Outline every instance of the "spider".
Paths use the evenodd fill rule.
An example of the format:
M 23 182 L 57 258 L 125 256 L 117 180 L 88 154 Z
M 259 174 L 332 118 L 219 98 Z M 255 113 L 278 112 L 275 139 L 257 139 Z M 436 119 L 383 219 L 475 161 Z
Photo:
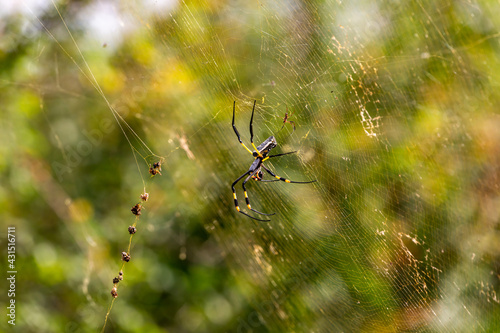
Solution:
M 263 162 L 271 158 L 297 153 L 295 151 L 273 155 L 268 155 L 271 150 L 277 146 L 276 140 L 273 135 L 268 138 L 258 146 L 256 147 L 253 141 L 253 118 L 255 109 L 256 101 L 254 101 L 250 123 L 250 139 L 254 152 L 245 146 L 235 125 L 235 106 L 236 102 L 233 103 L 233 111 L 232 126 L 240 144 L 255 158 L 249 169 L 232 183 L 232 189 L 235 207 L 238 212 L 258 221 L 271 221 L 267 219 L 261 219 L 251 216 L 240 209 L 236 195 L 235 186 L 240 180 L 246 177 L 242 184 L 246 202 L 248 209 L 259 214 L 269 216 L 276 214 L 274 213 L 270 214 L 259 212 L 251 207 L 247 192 L 245 185 L 251 177 L 252 178 L 257 181 L 267 182 L 280 181 L 288 183 L 299 183 L 303 184 L 315 182 L 316 180 L 304 182 L 292 181 L 279 176 L 275 174 L 265 166 Z M 262 169 L 276 179 L 270 180 L 264 180 Z
M 294 132 L 296 128 L 294 121 L 288 120 L 289 116 L 293 115 L 291 114 L 293 113 L 288 114 L 288 109 L 286 106 L 286 110 L 285 115 L 283 120 L 283 124 L 279 131 L 278 132 L 282 130 L 287 122 L 291 124 L 293 127 L 293 131 L 291 132 Z

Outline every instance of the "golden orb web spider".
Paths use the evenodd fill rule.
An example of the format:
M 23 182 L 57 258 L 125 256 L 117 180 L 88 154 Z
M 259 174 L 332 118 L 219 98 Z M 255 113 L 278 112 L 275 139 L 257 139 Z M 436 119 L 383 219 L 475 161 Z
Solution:
M 255 159 L 248 170 L 248 171 L 236 179 L 232 184 L 232 189 L 235 207 L 238 212 L 258 221 L 271 221 L 267 219 L 261 219 L 251 216 L 240 209 L 236 195 L 235 186 L 240 180 L 247 176 L 242 185 L 248 209 L 259 214 L 269 216 L 276 214 L 271 212 L 271 214 L 259 212 L 251 207 L 245 184 L 252 178 L 257 181 L 267 182 L 278 181 L 282 181 L 288 183 L 297 183 L 304 184 L 316 182 L 316 180 L 304 182 L 292 181 L 279 176 L 275 174 L 265 166 L 263 162 L 271 158 L 297 153 L 295 151 L 273 155 L 268 155 L 271 150 L 277 146 L 276 140 L 273 135 L 268 138 L 257 147 L 255 145 L 253 141 L 253 120 L 256 102 L 254 101 L 250 123 L 250 139 L 254 152 L 245 146 L 235 125 L 235 107 L 236 101 L 233 102 L 233 110 L 232 127 L 240 143 Z M 270 180 L 264 180 L 262 169 L 276 179 Z

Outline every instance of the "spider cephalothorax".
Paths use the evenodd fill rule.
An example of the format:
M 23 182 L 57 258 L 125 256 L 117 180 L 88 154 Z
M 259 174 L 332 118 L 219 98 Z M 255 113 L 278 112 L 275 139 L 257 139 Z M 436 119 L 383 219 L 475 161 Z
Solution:
M 251 165 L 249 170 L 235 180 L 232 185 L 232 190 L 234 199 L 234 203 L 237 211 L 253 219 L 261 221 L 269 221 L 271 220 L 258 219 L 242 211 L 239 206 L 234 185 L 239 182 L 242 178 L 246 177 L 242 184 L 246 202 L 248 209 L 259 214 L 268 216 L 276 214 L 274 213 L 270 214 L 259 212 L 251 207 L 245 185 L 248 181 L 248 180 L 252 178 L 257 181 L 269 182 L 276 181 L 283 181 L 289 183 L 311 183 L 316 181 L 316 180 L 305 182 L 298 182 L 289 180 L 276 175 L 265 166 L 263 162 L 270 158 L 296 153 L 296 151 L 273 155 L 268 155 L 273 148 L 277 147 L 277 142 L 273 135 L 256 147 L 253 141 L 253 118 L 255 109 L 256 101 L 254 102 L 250 124 L 250 133 L 251 137 L 250 139 L 254 152 L 245 146 L 235 125 L 235 101 L 233 105 L 233 110 L 232 127 L 240 143 L 255 159 Z M 277 179 L 269 180 L 264 180 L 262 169 L 272 176 Z

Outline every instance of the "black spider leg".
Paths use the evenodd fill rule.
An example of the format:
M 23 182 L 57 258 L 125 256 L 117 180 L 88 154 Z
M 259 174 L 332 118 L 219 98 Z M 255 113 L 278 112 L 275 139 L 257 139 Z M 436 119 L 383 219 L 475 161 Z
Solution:
M 297 151 L 291 151 L 293 152 L 281 153 L 283 154 L 270 155 L 266 157 L 263 161 L 264 161 L 270 158 L 274 157 L 278 157 L 295 153 L 297 153 Z M 268 180 L 261 179 L 257 181 L 267 182 L 271 182 L 280 181 L 280 179 L 276 179 Z
M 273 179 L 269 180 L 261 179 L 262 180 L 258 180 L 256 181 L 265 182 L 272 182 L 281 181 L 278 179 Z
M 297 153 L 297 151 L 294 151 L 290 152 L 284 153 L 273 155 L 266 156 L 268 157 L 265 159 L 269 158 L 282 156 L 291 154 L 296 153 Z
M 253 155 L 253 152 L 248 148 L 245 145 L 242 141 L 239 133 L 235 125 L 235 107 L 236 101 L 234 101 L 233 105 L 233 109 L 232 126 L 234 131 L 240 143 L 247 151 Z M 252 132 L 252 122 L 250 125 L 251 130 Z M 253 112 L 252 114 L 252 121 L 253 119 Z M 252 141 L 253 139 L 253 133 L 252 135 Z M 255 103 L 254 106 L 255 108 Z
M 248 171 L 246 172 L 235 180 L 232 184 L 232 189 L 234 200 L 235 207 L 237 211 L 251 218 L 256 220 L 266 222 L 271 220 L 258 219 L 240 210 L 240 208 L 238 204 L 235 187 L 236 183 L 237 183 L 243 178 L 249 174 L 251 174 L 251 171 Z
M 251 207 L 247 192 L 245 185 L 252 176 L 256 174 L 259 170 L 258 169 L 253 172 L 243 181 L 242 185 L 244 192 L 246 202 L 248 209 L 259 214 L 269 216 L 277 214 L 275 213 L 270 213 L 272 214 L 264 213 L 263 213 L 252 208 Z
M 259 151 L 255 145 L 253 141 L 253 135 L 254 137 L 253 130 L 253 120 L 256 103 L 256 100 L 254 100 L 254 104 L 253 106 L 251 118 L 249 128 L 251 137 L 250 138 L 251 144 L 258 156 L 262 157 L 262 156 Z
M 253 178 L 255 181 L 266 182 L 272 182 L 279 181 L 279 179 L 273 179 L 269 180 L 258 178 L 253 177 Z
M 278 179 L 287 183 L 297 183 L 304 184 L 316 182 L 317 180 L 310 181 L 304 182 L 292 181 L 276 175 L 266 167 L 263 165 L 260 166 L 265 170 L 272 176 Z

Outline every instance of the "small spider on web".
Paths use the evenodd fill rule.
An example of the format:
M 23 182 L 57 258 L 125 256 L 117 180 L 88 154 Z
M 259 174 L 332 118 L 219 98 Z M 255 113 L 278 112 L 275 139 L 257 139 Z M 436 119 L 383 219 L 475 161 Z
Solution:
M 292 111 L 289 115 L 288 111 L 288 107 L 286 105 L 286 110 L 285 115 L 283 119 L 283 124 L 279 131 L 278 132 L 282 130 L 287 122 L 293 126 L 293 129 L 292 134 L 295 131 L 296 127 L 295 122 L 287 119 L 292 115 L 293 112 Z

